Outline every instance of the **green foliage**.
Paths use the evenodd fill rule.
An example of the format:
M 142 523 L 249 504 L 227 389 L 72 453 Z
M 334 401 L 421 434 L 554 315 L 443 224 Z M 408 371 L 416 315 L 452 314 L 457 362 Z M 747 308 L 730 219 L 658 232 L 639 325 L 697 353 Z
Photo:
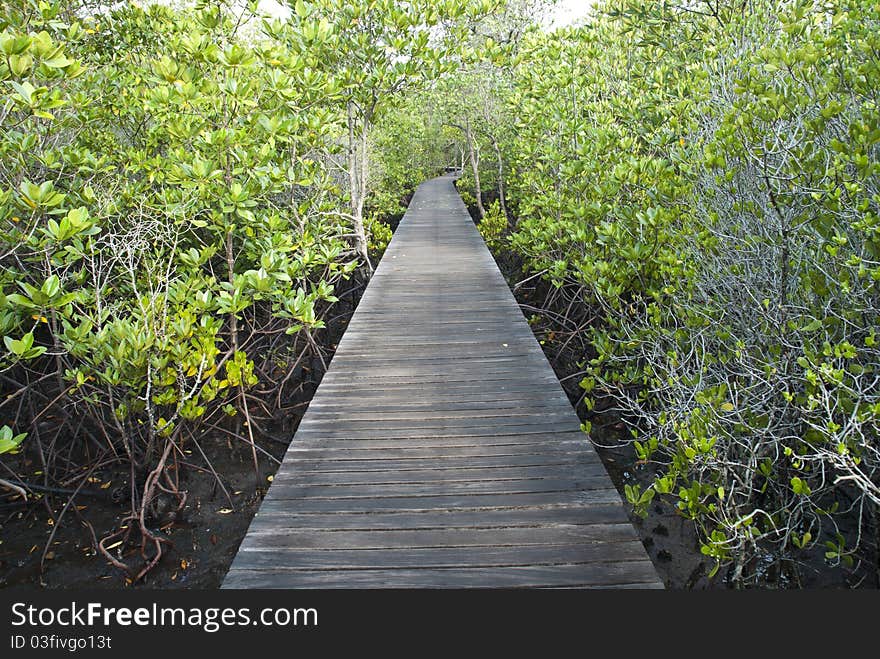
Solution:
M 478 224 L 478 228 L 484 240 L 491 249 L 496 250 L 501 246 L 508 229 L 508 225 L 507 218 L 501 213 L 499 201 L 495 200 L 489 207 L 486 214 Z
M 373 253 L 381 254 L 387 247 L 392 237 L 392 232 L 390 227 L 378 219 L 373 214 L 367 217 L 365 225 L 367 233 L 369 249 Z
M 57 32 L 78 35 L 68 47 L 88 63 L 84 68 L 53 45 L 50 64 L 32 70 L 34 78 L 45 76 L 58 87 L 40 94 L 51 98 L 52 119 L 36 113 L 36 91 L 16 93 L 8 120 L 15 128 L 3 143 L 4 158 L 15 162 L 26 180 L 6 194 L 4 243 L 28 270 L 7 269 L 8 282 L 16 281 L 22 293 L 5 296 L 21 330 L 34 313 L 47 317 L 55 347 L 62 351 L 65 377 L 74 378 L 79 395 L 95 396 L 95 390 L 113 392 L 109 402 L 119 419 L 142 415 L 156 428 L 157 418 L 198 417 L 226 386 L 216 370 L 225 345 L 239 345 L 237 319 L 261 309 L 300 328 L 320 328 L 313 306 L 331 300 L 333 282 L 353 267 L 344 262 L 340 225 L 312 220 L 321 209 L 319 198 L 335 188 L 320 163 L 313 158 L 290 160 L 289 153 L 332 152 L 341 114 L 331 105 L 337 86 L 327 75 L 312 71 L 279 43 L 267 39 L 252 47 L 238 41 L 235 16 L 207 9 L 185 14 L 154 6 L 147 10 L 128 5 L 106 17 L 98 15 L 75 27 L 53 23 Z M 21 338 L 5 337 L 7 350 L 17 359 L 34 359 L 46 351 L 28 331 Z M 141 43 L 136 49 L 105 52 L 92 45 L 97 38 Z M 302 302 L 303 287 L 324 291 Z M 42 79 L 18 84 L 27 91 Z
M 508 102 L 517 116 L 515 138 L 508 144 L 509 190 L 519 220 L 508 244 L 561 292 L 574 290 L 599 320 L 589 328 L 588 398 L 610 395 L 627 414 L 640 459 L 656 463 L 661 471 L 647 492 L 630 487 L 626 498 L 641 511 L 653 492 L 667 497 L 699 528 L 703 554 L 726 566 L 734 583 L 757 583 L 766 577 L 760 566 L 776 560 L 794 571 L 795 558 L 827 536 L 841 537 L 828 552 L 852 557 L 860 536 L 838 534 L 839 515 L 850 515 L 864 529 L 880 505 L 880 451 L 875 328 L 880 318 L 878 238 L 880 117 L 875 92 L 880 73 L 877 44 L 878 7 L 865 2 L 846 7 L 809 2 L 716 3 L 708 12 L 680 12 L 667 3 L 621 0 L 606 2 L 584 27 L 528 38 L 513 63 L 514 79 Z
M 467 207 L 471 208 L 476 205 L 476 200 L 472 193 L 464 186 L 459 189 L 459 194 L 463 202 Z M 466 186 L 466 180 L 464 184 Z
M 7 453 L 13 453 L 17 451 L 20 444 L 26 437 L 26 433 L 15 434 L 12 428 L 4 424 L 0 429 L 0 455 Z
M 406 209 L 405 199 L 422 181 L 437 175 L 445 164 L 443 149 L 442 130 L 434 121 L 426 120 L 421 88 L 401 96 L 398 103 L 388 104 L 379 122 L 374 126 L 369 139 L 369 156 L 370 168 L 369 195 L 366 201 L 367 212 L 380 219 L 391 218 L 403 214 Z
M 336 301 L 333 288 L 357 267 L 345 239 L 345 198 L 333 177 L 333 161 L 345 123 L 339 82 L 330 70 L 317 66 L 325 54 L 312 43 L 306 49 L 288 25 L 260 23 L 243 8 L 219 3 L 184 9 L 124 3 L 114 10 L 78 13 L 74 5 L 21 2 L 5 3 L 0 14 L 0 78 L 5 84 L 0 151 L 0 333 L 3 337 L 0 366 L 12 382 L 33 382 L 18 397 L 78 410 L 68 433 L 77 433 L 83 419 L 107 442 L 113 454 L 160 475 L 169 465 L 170 450 L 180 451 L 202 424 L 216 424 L 238 408 L 250 433 L 245 391 L 283 379 L 266 364 L 295 362 L 304 345 L 317 347 L 311 334 L 324 327 L 323 316 Z M 158 495 L 147 478 L 141 500 L 131 501 L 147 511 Z M 3 430 L 2 453 L 10 452 L 24 437 Z M 57 463 L 49 479 L 76 478 Z M 140 521 L 145 539 L 154 536 Z
M 364 225 L 364 210 L 370 195 L 370 132 L 392 105 L 396 95 L 455 69 L 457 53 L 461 50 L 457 38 L 468 19 L 475 18 L 491 10 L 494 3 L 489 0 L 372 0 L 315 0 L 295 3 L 291 23 L 298 45 L 304 52 L 320 51 L 319 67 L 329 68 L 338 82 L 347 113 L 347 149 L 348 191 L 356 250 L 369 266 L 368 242 Z M 393 159 L 386 159 L 386 175 L 399 175 Z M 389 202 L 381 196 L 372 203 L 382 206 Z

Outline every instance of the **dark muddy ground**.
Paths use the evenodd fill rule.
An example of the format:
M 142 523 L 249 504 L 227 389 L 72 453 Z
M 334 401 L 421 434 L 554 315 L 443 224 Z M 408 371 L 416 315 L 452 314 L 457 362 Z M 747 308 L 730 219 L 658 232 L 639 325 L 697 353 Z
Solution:
M 138 588 L 187 588 L 210 589 L 219 587 L 279 463 L 260 453 L 258 484 L 250 447 L 217 435 L 199 438 L 207 460 L 189 450 L 184 451 L 193 463 L 180 466 L 180 489 L 187 492 L 187 503 L 181 514 L 159 527 L 174 544 L 156 567 L 138 584 Z M 76 497 L 47 548 L 54 527 L 47 508 L 48 503 L 56 518 L 67 502 L 67 496 L 58 496 L 26 506 L 5 496 L 0 496 L 0 586 L 41 586 L 47 588 L 118 588 L 130 585 L 124 575 L 95 551 L 95 538 L 102 538 L 118 528 L 129 510 L 126 495 L 130 486 L 128 470 L 96 470 L 89 479 L 93 489 Z M 269 422 L 264 422 L 264 435 L 256 443 L 276 460 L 280 460 L 322 376 L 324 367 L 316 357 L 296 375 L 302 386 L 285 400 Z M 362 287 L 352 289 L 333 311 L 338 316 L 317 339 L 322 342 L 328 362 L 362 293 Z M 36 459 L 24 455 L 17 469 L 20 474 L 39 468 Z M 223 488 L 205 468 L 208 461 L 220 477 Z M 119 559 L 131 563 L 138 550 L 131 550 Z
M 232 505 L 215 486 L 212 475 L 188 471 L 182 479 L 182 488 L 188 492 L 189 501 L 180 520 L 163 529 L 174 545 L 138 587 L 143 588 L 218 588 L 259 503 L 259 498 L 255 493 L 253 464 L 248 455 L 236 456 L 221 446 L 208 453 L 214 466 L 223 473 L 223 481 L 231 495 Z M 95 552 L 91 532 L 81 521 L 65 520 L 49 548 L 44 572 L 40 573 L 41 556 L 52 529 L 47 523 L 48 516 L 44 508 L 10 514 L 6 510 L 0 532 L 5 541 L 0 546 L 0 586 L 42 586 L 48 588 L 101 588 L 116 589 L 129 585 L 123 574 Z M 77 498 L 85 508 L 79 514 L 90 523 L 99 538 L 115 529 L 127 512 L 127 507 Z M 100 476 L 114 482 L 124 480 L 125 474 L 104 473 Z M 261 465 L 267 474 L 274 470 L 267 460 Z

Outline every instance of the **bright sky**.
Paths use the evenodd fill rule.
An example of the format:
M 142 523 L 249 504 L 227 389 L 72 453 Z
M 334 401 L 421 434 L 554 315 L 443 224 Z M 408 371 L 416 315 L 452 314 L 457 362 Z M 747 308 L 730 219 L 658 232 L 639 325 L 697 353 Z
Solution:
M 594 0 L 560 0 L 555 13 L 554 25 L 561 26 L 570 24 L 586 16 L 591 5 L 594 4 Z
M 561 26 L 570 24 L 586 16 L 591 5 L 594 4 L 594 0 L 558 0 L 558 5 L 556 9 L 553 24 L 555 26 Z M 261 6 L 268 13 L 275 16 L 281 16 L 286 15 L 289 11 L 285 3 L 274 0 L 261 0 Z
M 286 15 L 289 10 L 279 2 L 276 0 L 261 0 L 261 6 L 264 11 L 274 16 L 279 16 Z

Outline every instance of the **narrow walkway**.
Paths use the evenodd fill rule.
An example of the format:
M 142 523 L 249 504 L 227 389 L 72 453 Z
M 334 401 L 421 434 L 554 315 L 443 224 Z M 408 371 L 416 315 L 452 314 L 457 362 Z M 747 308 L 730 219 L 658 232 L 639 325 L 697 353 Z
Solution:
M 378 267 L 226 577 L 223 588 L 506 587 L 663 587 L 599 458 L 580 429 L 580 423 L 454 187 L 452 177 L 441 177 L 421 185 Z

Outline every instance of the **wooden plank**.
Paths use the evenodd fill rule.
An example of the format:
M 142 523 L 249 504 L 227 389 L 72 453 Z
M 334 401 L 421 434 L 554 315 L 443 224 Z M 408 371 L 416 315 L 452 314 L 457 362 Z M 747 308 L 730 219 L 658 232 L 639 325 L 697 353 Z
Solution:
M 557 436 L 544 434 L 537 429 L 529 432 L 523 430 L 516 434 L 492 435 L 490 430 L 483 432 L 476 432 L 469 430 L 442 433 L 438 431 L 431 433 L 414 431 L 389 438 L 373 433 L 359 437 L 335 437 L 329 438 L 319 433 L 304 434 L 295 440 L 295 445 L 287 450 L 334 449 L 350 450 L 359 449 L 371 449 L 376 450 L 406 448 L 419 448 L 512 446 L 521 445 L 555 447 L 567 444 L 569 450 L 586 445 L 587 441 L 584 435 L 578 431 L 560 432 Z
M 602 478 L 606 473 L 601 463 L 586 465 L 585 463 L 527 467 L 517 466 L 447 469 L 437 467 L 429 469 L 413 469 L 390 471 L 379 471 L 375 470 L 359 471 L 352 469 L 341 471 L 316 471 L 296 466 L 278 473 L 295 479 L 298 484 L 305 485 L 386 485 L 394 483 L 410 483 L 415 484 L 469 482 L 502 481 L 520 479 L 524 477 L 548 479 L 571 478 L 581 476 Z
M 456 510 L 479 510 L 512 509 L 530 506 L 576 504 L 584 505 L 613 503 L 620 506 L 620 497 L 616 489 L 610 487 L 606 489 L 511 493 L 469 494 L 451 495 L 382 497 L 345 498 L 341 499 L 307 498 L 292 501 L 273 496 L 264 500 L 260 510 L 268 513 L 294 508 L 298 511 L 306 513 L 367 513 L 387 511 L 432 511 L 438 514 Z
M 582 475 L 566 478 L 524 478 L 489 481 L 446 482 L 338 485 L 311 485 L 299 478 L 290 481 L 280 480 L 274 485 L 276 498 L 294 500 L 305 498 L 345 499 L 354 498 L 374 499 L 388 497 L 423 497 L 453 494 L 509 494 L 578 491 L 607 488 L 607 474 L 596 476 Z
M 579 427 L 580 423 L 574 423 L 570 412 L 559 406 L 545 406 L 539 410 L 525 406 L 507 406 L 502 408 L 470 410 L 455 409 L 440 413 L 432 409 L 415 412 L 398 413 L 383 411 L 372 414 L 362 411 L 348 414 L 322 415 L 317 410 L 303 419 L 300 428 L 338 427 L 352 424 L 372 426 L 377 423 L 392 423 L 397 427 L 411 427 L 420 428 L 449 425 L 470 425 L 475 423 L 493 425 L 499 424 L 504 421 L 510 421 L 510 425 L 520 425 L 524 422 L 531 423 L 542 418 L 554 422 L 562 422 Z
M 448 177 L 441 177 L 420 186 L 358 306 L 224 582 L 224 588 L 267 587 L 597 587 L 647 588 L 662 587 L 616 491 L 581 428 L 567 397 Z
M 412 349 L 407 353 L 400 351 L 388 351 L 381 344 L 373 347 L 382 351 L 377 354 L 376 352 L 360 354 L 347 351 L 337 362 L 337 369 L 343 366 L 357 366 L 368 367 L 376 365 L 396 364 L 408 367 L 418 367 L 439 365 L 451 368 L 469 367 L 500 363 L 520 364 L 540 361 L 544 356 L 537 355 L 514 343 L 512 348 L 496 342 L 466 349 L 441 348 L 433 349 L 429 352 Z M 467 358 L 467 364 L 460 363 L 463 358 Z
M 311 416 L 300 423 L 298 431 L 306 435 L 314 433 L 324 437 L 354 437 L 364 433 L 369 434 L 377 433 L 384 438 L 390 438 L 409 431 L 436 430 L 453 431 L 457 434 L 461 431 L 492 429 L 497 431 L 494 435 L 533 429 L 542 429 L 542 434 L 557 429 L 579 431 L 580 425 L 568 414 L 549 411 L 537 418 L 535 414 L 519 415 L 464 415 L 417 419 L 373 418 L 363 418 L 357 421 L 357 431 L 341 429 L 349 423 L 342 423 L 338 420 L 320 420 Z
M 564 455 L 573 457 L 584 454 L 580 450 L 582 441 L 561 443 L 546 443 L 488 444 L 484 443 L 461 445 L 460 444 L 431 446 L 424 443 L 408 446 L 385 447 L 380 452 L 373 448 L 372 443 L 361 448 L 329 448 L 317 444 L 311 447 L 291 446 L 286 453 L 291 459 L 328 460 L 340 461 L 347 460 L 384 460 L 426 458 L 441 460 L 451 457 L 474 457 L 539 455 Z
M 538 388 L 544 383 L 513 380 L 509 379 L 497 383 L 486 380 L 482 386 L 473 384 L 473 380 L 445 384 L 441 381 L 404 382 L 398 383 L 391 381 L 380 384 L 365 384 L 361 382 L 350 382 L 342 384 L 322 383 L 321 398 L 312 402 L 317 405 L 329 396 L 370 399 L 378 403 L 387 402 L 398 404 L 408 398 L 416 401 L 425 400 L 433 400 L 438 403 L 447 402 L 492 402 L 510 400 L 567 401 L 562 391 L 548 391 Z
M 390 409 L 376 410 L 369 406 L 357 408 L 346 407 L 345 411 L 314 408 L 309 415 L 309 420 L 313 426 L 322 423 L 337 423 L 371 422 L 379 420 L 425 420 L 440 419 L 518 417 L 532 417 L 536 415 L 551 414 L 565 410 L 559 404 L 535 405 L 509 405 L 490 404 L 462 409 L 454 406 L 447 409 L 428 403 L 421 409 L 402 407 L 398 410 Z
M 524 566 L 487 568 L 462 566 L 448 569 L 352 570 L 251 570 L 243 569 L 231 572 L 224 583 L 223 588 L 485 588 L 502 588 L 575 587 L 590 588 L 623 585 L 647 588 L 662 588 L 653 565 L 648 559 L 644 560 L 557 566 Z
M 250 533 L 242 544 L 242 551 L 258 550 L 264 551 L 270 548 L 286 549 L 371 549 L 450 547 L 461 548 L 465 547 L 538 546 L 600 542 L 616 543 L 637 540 L 636 533 L 629 523 L 614 524 L 572 525 L 552 525 L 536 527 L 459 529 L 453 528 L 411 530 L 407 529 L 356 531 L 327 530 L 323 531 L 307 530 L 303 531 L 288 527 L 281 527 L 282 533 Z
M 530 565 L 562 565 L 642 560 L 644 553 L 637 544 L 630 542 L 604 542 L 591 544 L 554 546 L 551 552 L 543 546 L 476 547 L 461 548 L 444 547 L 400 549 L 390 552 L 371 550 L 291 550 L 274 547 L 260 550 L 245 548 L 240 565 L 242 569 L 301 570 L 336 568 L 347 570 L 357 569 L 410 568 L 455 568 L 465 563 L 470 567 L 496 567 Z
M 553 524 L 583 525 L 590 524 L 621 523 L 627 520 L 618 503 L 602 504 L 589 505 L 559 505 L 490 510 L 445 510 L 441 516 L 434 510 L 414 512 L 326 513 L 307 514 L 292 508 L 276 511 L 261 511 L 255 516 L 251 532 L 272 532 L 285 528 L 295 528 L 301 530 L 352 530 L 470 528 L 532 527 Z
M 371 385 L 382 389 L 389 385 L 416 385 L 424 385 L 436 390 L 444 388 L 447 384 L 457 389 L 463 388 L 469 383 L 472 388 L 475 382 L 486 382 L 486 386 L 503 390 L 505 386 L 543 385 L 550 386 L 558 383 L 548 373 L 542 377 L 529 378 L 521 369 L 512 368 L 499 370 L 491 369 L 474 370 L 465 368 L 449 369 L 445 372 L 429 372 L 403 368 L 393 372 L 388 372 L 381 375 L 360 371 L 340 374 L 340 381 L 334 385 L 345 385 L 352 387 L 369 388 Z M 387 368 L 383 371 L 392 371 Z
M 385 354 L 390 355 L 404 353 L 411 354 L 413 350 L 420 351 L 447 350 L 451 351 L 460 350 L 476 349 L 480 347 L 496 347 L 505 343 L 510 344 L 523 338 L 520 332 L 515 333 L 504 331 L 500 331 L 490 336 L 475 336 L 469 335 L 458 338 L 447 338 L 439 337 L 432 340 L 411 337 L 401 338 L 389 334 L 381 339 L 367 335 L 361 340 L 343 338 L 339 343 L 339 347 L 356 355 L 365 353 L 357 352 L 366 349 L 372 350 L 381 349 Z
M 554 441 L 554 433 L 570 440 L 574 440 L 580 432 L 578 425 L 573 422 L 540 424 L 536 419 L 536 423 L 499 426 L 487 425 L 477 425 L 458 428 L 426 428 L 376 429 L 366 428 L 329 430 L 304 428 L 297 432 L 297 442 L 301 445 L 317 442 L 324 446 L 334 446 L 340 442 L 347 443 L 362 441 L 380 442 L 401 444 L 408 441 L 423 444 L 433 444 L 440 445 L 445 441 L 459 441 L 463 438 L 479 443 L 482 438 L 500 438 L 507 442 L 530 443 L 540 441 Z M 584 444 L 587 439 L 581 434 Z
M 553 455 L 543 453 L 531 454 L 471 457 L 451 456 L 439 460 L 435 458 L 408 458 L 390 459 L 378 458 L 363 460 L 343 460 L 309 459 L 307 455 L 300 455 L 298 459 L 287 462 L 280 467 L 277 474 L 297 473 L 370 473 L 377 472 L 406 473 L 412 471 L 439 472 L 459 471 L 466 472 L 478 472 L 487 468 L 514 468 L 560 466 L 577 466 L 601 468 L 601 463 L 597 457 L 577 452 Z

